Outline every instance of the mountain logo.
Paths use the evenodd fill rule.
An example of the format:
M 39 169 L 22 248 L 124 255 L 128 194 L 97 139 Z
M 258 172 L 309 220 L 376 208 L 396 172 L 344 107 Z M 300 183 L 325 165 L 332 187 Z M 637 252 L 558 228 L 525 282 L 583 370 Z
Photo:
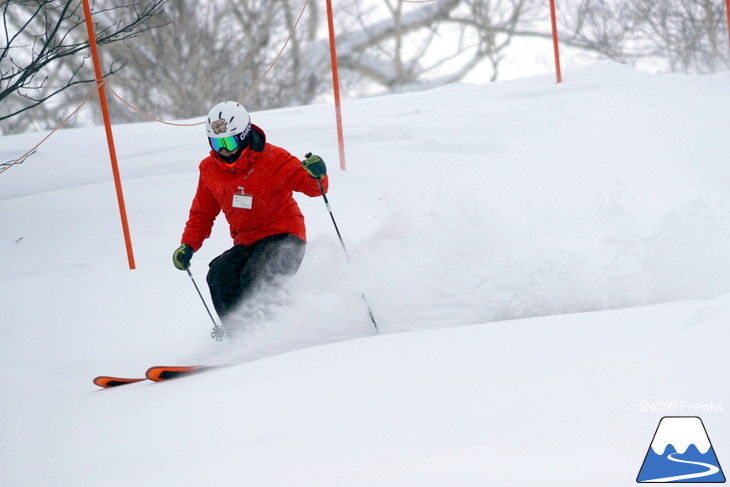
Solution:
M 680 482 L 705 483 L 724 483 L 726 480 L 702 421 L 699 417 L 692 416 L 684 417 L 676 417 L 668 416 L 661 419 L 648 450 L 636 480 L 639 483 L 657 483 Z

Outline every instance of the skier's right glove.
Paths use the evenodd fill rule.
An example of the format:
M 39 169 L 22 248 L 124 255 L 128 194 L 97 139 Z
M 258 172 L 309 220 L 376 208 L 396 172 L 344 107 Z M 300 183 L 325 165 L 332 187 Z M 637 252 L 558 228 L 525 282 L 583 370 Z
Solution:
M 184 243 L 173 253 L 173 262 L 175 267 L 180 270 L 187 270 L 190 266 L 190 262 L 192 258 L 194 251 L 189 245 Z
M 305 155 L 306 159 L 302 163 L 303 167 L 311 177 L 320 180 L 325 177 L 326 173 L 326 166 L 324 162 L 321 157 L 316 155 L 312 155 L 312 153 L 308 153 Z

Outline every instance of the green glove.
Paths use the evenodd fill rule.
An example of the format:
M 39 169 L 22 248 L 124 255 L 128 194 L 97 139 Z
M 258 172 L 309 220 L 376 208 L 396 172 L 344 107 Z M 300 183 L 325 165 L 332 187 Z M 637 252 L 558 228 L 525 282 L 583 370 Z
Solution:
M 189 245 L 184 243 L 173 253 L 173 262 L 175 267 L 180 270 L 187 270 L 190 266 L 190 262 L 192 258 L 194 251 Z
M 302 163 L 303 167 L 312 178 L 318 179 L 322 179 L 326 174 L 326 166 L 324 162 L 321 157 L 316 155 L 312 155 L 312 153 L 306 153 L 306 158 Z

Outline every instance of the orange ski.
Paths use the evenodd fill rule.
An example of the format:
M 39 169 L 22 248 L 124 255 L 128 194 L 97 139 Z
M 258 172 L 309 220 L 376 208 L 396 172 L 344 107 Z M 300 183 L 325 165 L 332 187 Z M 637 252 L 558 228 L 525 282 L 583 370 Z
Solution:
M 144 381 L 144 378 L 128 378 L 105 376 L 99 376 L 94 379 L 93 382 L 96 385 L 103 388 L 107 388 L 119 386 L 137 382 Z
M 158 366 L 150 367 L 145 374 L 147 379 L 157 382 L 190 375 L 215 368 L 217 366 L 210 366 L 197 365 L 193 366 Z
M 96 377 L 93 381 L 94 384 L 103 388 L 109 388 L 139 382 L 148 379 L 155 382 L 159 382 L 167 380 L 190 375 L 208 370 L 225 366 L 226 365 L 196 365 L 192 366 L 158 366 L 150 367 L 146 373 L 146 378 L 130 378 L 107 376 L 102 376 Z

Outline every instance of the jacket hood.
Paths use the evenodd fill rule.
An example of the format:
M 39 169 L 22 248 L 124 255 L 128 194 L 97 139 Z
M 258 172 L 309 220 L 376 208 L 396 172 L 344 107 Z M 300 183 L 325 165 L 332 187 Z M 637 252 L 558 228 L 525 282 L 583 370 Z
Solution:
M 250 133 L 248 137 L 250 138 L 248 146 L 243 150 L 236 161 L 230 164 L 226 163 L 218 153 L 212 150 L 210 152 L 211 157 L 219 169 L 228 171 L 235 172 L 247 169 L 249 165 L 255 161 L 264 150 L 266 143 L 266 136 L 263 130 L 255 124 L 252 124 Z

